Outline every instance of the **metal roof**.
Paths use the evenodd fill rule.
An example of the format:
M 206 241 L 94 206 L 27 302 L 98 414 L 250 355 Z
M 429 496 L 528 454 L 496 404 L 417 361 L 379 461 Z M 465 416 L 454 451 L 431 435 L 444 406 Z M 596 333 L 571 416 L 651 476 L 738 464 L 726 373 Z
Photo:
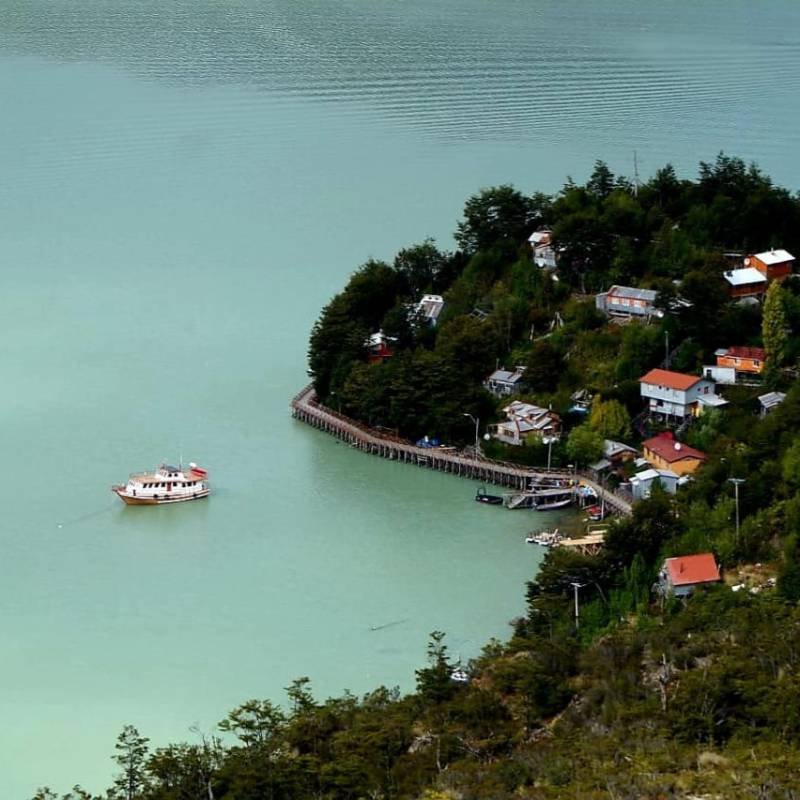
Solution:
M 698 450 L 676 440 L 671 432 L 663 432 L 643 442 L 643 448 L 653 453 L 669 463 L 671 463 L 688 458 L 706 461 L 706 454 Z
M 725 355 L 730 357 L 739 358 L 743 358 L 761 360 L 765 360 L 765 351 L 763 347 L 745 346 L 730 346 L 727 350 L 717 354 Z
M 617 454 L 626 452 L 635 453 L 637 452 L 635 448 L 629 446 L 623 443 L 608 439 L 604 439 L 603 448 L 603 452 L 606 457 L 612 457 Z
M 716 394 L 711 394 L 707 395 L 702 395 L 698 396 L 698 402 L 702 405 L 712 407 L 720 407 L 728 405 L 728 401 Z
M 516 371 L 512 372 L 507 370 L 497 370 L 489 376 L 487 380 L 492 381 L 500 381 L 510 383 L 515 383 L 521 380 L 523 376 L 522 372 Z
M 640 383 L 665 387 L 676 390 L 686 391 L 700 381 L 701 377 L 686 374 L 662 369 L 652 369 L 640 379 Z
M 648 469 L 635 474 L 630 478 L 630 482 L 637 482 L 646 481 L 663 478 L 677 480 L 679 476 L 675 473 L 669 470 Z
M 756 283 L 766 283 L 767 279 L 760 271 L 753 267 L 746 267 L 738 269 L 726 271 L 724 275 L 726 281 L 733 286 L 739 286 Z
M 714 558 L 713 554 L 709 553 L 699 554 L 665 559 L 664 568 L 668 571 L 672 584 L 676 586 L 710 582 L 716 582 L 720 580 L 720 573 Z
M 417 304 L 416 309 L 418 313 L 421 313 L 430 320 L 436 320 L 444 307 L 444 300 L 440 295 L 425 294 Z
M 758 259 L 763 263 L 767 265 L 773 265 L 783 263 L 787 261 L 794 260 L 794 256 L 784 249 L 779 249 L 777 250 L 771 250 L 756 254 L 754 257 Z
M 632 287 L 613 285 L 606 294 L 609 298 L 614 297 L 618 297 L 644 300 L 650 302 L 654 302 L 657 296 L 657 292 L 653 290 L 641 289 Z
M 760 404 L 765 408 L 772 408 L 782 403 L 786 399 L 786 394 L 781 392 L 770 392 L 758 397 Z
M 544 230 L 536 231 L 529 237 L 528 241 L 535 244 L 538 244 L 544 241 L 549 241 L 552 234 L 551 230 L 546 229 Z

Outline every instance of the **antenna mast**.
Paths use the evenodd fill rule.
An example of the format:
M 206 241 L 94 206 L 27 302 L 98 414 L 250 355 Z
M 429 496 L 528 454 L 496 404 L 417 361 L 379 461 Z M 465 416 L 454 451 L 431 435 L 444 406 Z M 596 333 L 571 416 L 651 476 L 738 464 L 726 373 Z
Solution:
M 638 193 L 640 184 L 640 181 L 638 165 L 638 157 L 637 152 L 635 149 L 634 152 L 634 197 L 638 197 Z

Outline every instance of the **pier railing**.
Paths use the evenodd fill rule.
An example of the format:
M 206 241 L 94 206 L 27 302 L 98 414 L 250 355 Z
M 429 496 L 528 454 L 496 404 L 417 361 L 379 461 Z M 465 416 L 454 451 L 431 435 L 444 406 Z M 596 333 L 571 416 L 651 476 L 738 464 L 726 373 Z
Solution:
M 364 452 L 390 459 L 471 479 L 524 491 L 536 480 L 547 477 L 570 479 L 580 476 L 581 480 L 593 488 L 599 498 L 619 514 L 628 515 L 631 511 L 631 504 L 624 495 L 605 490 L 586 473 L 554 468 L 526 468 L 516 464 L 465 453 L 452 448 L 432 447 L 420 447 L 398 436 L 367 426 L 317 402 L 313 385 L 308 385 L 291 399 L 290 407 L 293 417 L 333 436 Z

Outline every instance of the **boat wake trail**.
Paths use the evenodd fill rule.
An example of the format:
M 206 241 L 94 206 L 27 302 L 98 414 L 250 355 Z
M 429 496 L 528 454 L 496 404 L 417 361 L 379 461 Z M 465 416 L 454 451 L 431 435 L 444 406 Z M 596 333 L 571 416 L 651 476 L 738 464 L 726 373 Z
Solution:
M 101 508 L 82 515 L 78 517 L 58 523 L 57 527 L 62 528 L 69 527 L 109 512 L 115 504 L 112 502 L 105 505 Z
M 380 625 L 370 627 L 370 631 L 377 631 L 382 630 L 396 626 L 404 623 L 409 621 L 409 618 L 402 619 L 390 622 Z

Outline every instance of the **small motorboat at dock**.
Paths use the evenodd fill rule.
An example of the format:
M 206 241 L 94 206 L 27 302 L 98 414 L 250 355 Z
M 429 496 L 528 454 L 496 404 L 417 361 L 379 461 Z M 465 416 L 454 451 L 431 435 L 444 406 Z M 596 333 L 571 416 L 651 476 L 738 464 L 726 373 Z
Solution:
M 491 505 L 502 505 L 504 501 L 503 496 L 487 494 L 485 487 L 481 487 L 477 492 L 475 496 L 475 501 L 481 503 Z
M 533 544 L 537 544 L 544 547 L 550 547 L 555 546 L 561 542 L 564 538 L 556 528 L 551 532 L 545 531 L 537 532 L 533 532 L 526 537 L 526 543 Z

